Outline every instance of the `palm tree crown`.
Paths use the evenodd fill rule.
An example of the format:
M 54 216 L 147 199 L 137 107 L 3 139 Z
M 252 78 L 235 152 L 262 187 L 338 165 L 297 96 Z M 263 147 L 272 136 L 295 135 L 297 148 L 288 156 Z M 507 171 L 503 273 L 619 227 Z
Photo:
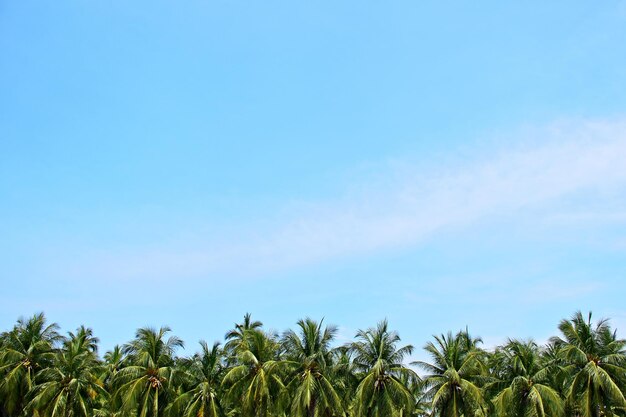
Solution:
M 563 403 L 557 391 L 550 387 L 548 378 L 551 368 L 542 357 L 542 353 L 537 344 L 532 341 L 524 342 L 516 340 L 510 340 L 505 346 L 497 349 L 493 356 L 496 363 L 494 374 L 495 382 L 491 384 L 500 388 L 493 401 L 496 412 L 500 415 L 510 417 L 557 417 L 563 414 Z
M 169 401 L 177 373 L 174 367 L 174 355 L 176 348 L 183 347 L 183 342 L 178 338 L 174 336 L 165 339 L 166 335 L 172 330 L 168 327 L 162 327 L 158 330 L 151 328 L 141 328 L 137 331 L 135 339 L 123 347 L 122 351 L 133 365 L 128 365 L 117 372 L 115 384 L 117 388 L 115 396 L 123 410 L 130 412 L 136 412 L 138 417 L 156 417 L 161 416 Z
M 376 328 L 358 331 L 356 335 L 357 340 L 351 344 L 351 349 L 354 353 L 354 362 L 356 370 L 361 372 L 363 376 L 356 390 L 352 411 L 356 417 L 370 417 L 399 416 L 411 412 L 414 405 L 413 399 L 409 390 L 402 382 L 402 377 L 417 378 L 417 374 L 403 365 L 404 358 L 414 351 L 411 345 L 396 347 L 400 340 L 398 333 L 388 330 L 388 322 L 384 320 L 378 324 Z
M 200 341 L 201 352 L 194 355 L 191 359 L 183 361 L 182 365 L 184 390 L 170 406 L 170 415 L 189 417 L 219 417 L 225 415 L 221 401 L 222 390 L 221 382 L 226 369 L 224 356 L 219 342 L 215 342 L 210 348 L 206 342 Z
M 248 417 L 257 416 L 263 417 L 279 412 L 285 407 L 281 399 L 285 387 L 282 378 L 285 368 L 285 362 L 278 360 L 279 346 L 274 337 L 258 330 L 247 329 L 243 334 L 242 346 L 238 353 L 238 359 L 239 365 L 232 367 L 224 377 L 223 385 L 228 388 L 227 396 L 233 406 L 238 409 L 242 416 Z
M 98 398 L 106 399 L 109 395 L 99 382 L 98 377 L 99 362 L 94 352 L 98 339 L 92 336 L 92 330 L 81 327 L 76 334 L 70 333 L 70 337 L 65 342 L 63 348 L 55 352 L 53 365 L 40 371 L 38 375 L 38 384 L 32 394 L 32 399 L 27 407 L 28 410 L 38 410 L 40 416 L 51 416 L 91 417 L 96 406 Z
M 10 331 L 2 334 L 3 347 L 0 353 L 0 397 L 4 409 L 11 415 L 16 415 L 18 411 L 23 409 L 26 403 L 26 396 L 34 387 L 36 373 L 52 365 L 54 358 L 54 350 L 56 343 L 62 339 L 57 331 L 58 327 L 55 323 L 47 324 L 43 313 L 38 313 L 28 319 L 20 318 L 14 328 Z
M 455 335 L 449 334 L 434 337 L 436 343 L 428 342 L 424 348 L 431 355 L 432 363 L 422 361 L 414 362 L 428 373 L 425 377 L 427 390 L 426 395 L 432 399 L 432 411 L 442 417 L 472 417 L 484 415 L 485 411 L 485 405 L 482 392 L 477 384 L 481 375 L 486 371 L 483 362 L 484 352 L 478 348 L 480 338 L 473 338 L 466 329 L 459 332 Z
M 571 377 L 567 397 L 568 405 L 576 414 L 586 417 L 610 416 L 618 412 L 622 413 L 626 406 L 626 401 L 622 390 L 626 385 L 625 351 L 626 341 L 622 339 L 618 339 L 606 319 L 599 320 L 594 326 L 592 322 L 592 313 L 588 315 L 586 320 L 579 310 L 570 320 L 562 320 L 558 326 L 563 337 L 553 337 L 552 342 L 560 349 L 560 353 L 566 364 L 566 370 Z
M 320 415 L 343 415 L 343 408 L 341 400 L 330 379 L 331 365 L 332 361 L 330 345 L 337 331 L 336 326 L 328 326 L 323 329 L 323 320 L 319 323 L 307 317 L 306 319 L 298 321 L 299 333 L 289 330 L 283 335 L 283 344 L 285 348 L 287 360 L 292 363 L 294 367 L 288 389 L 291 394 L 291 415 L 312 417 Z

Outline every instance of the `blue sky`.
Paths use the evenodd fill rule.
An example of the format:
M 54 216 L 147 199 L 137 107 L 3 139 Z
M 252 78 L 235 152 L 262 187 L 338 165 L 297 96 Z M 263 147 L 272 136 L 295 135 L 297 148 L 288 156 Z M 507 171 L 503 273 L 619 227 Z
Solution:
M 340 341 L 386 317 L 406 342 L 421 346 L 434 334 L 467 326 L 492 346 L 508 336 L 544 339 L 555 333 L 557 322 L 579 309 L 611 318 L 620 331 L 625 325 L 626 213 L 626 1 L 487 2 L 358 2 L 114 1 L 3 2 L 0 6 L 0 207 L 0 328 L 7 329 L 20 316 L 42 311 L 68 331 L 83 323 L 93 327 L 105 348 L 129 340 L 138 326 L 167 324 L 194 349 L 197 339 L 217 340 L 248 311 L 274 329 L 283 330 L 303 316 L 340 324 Z

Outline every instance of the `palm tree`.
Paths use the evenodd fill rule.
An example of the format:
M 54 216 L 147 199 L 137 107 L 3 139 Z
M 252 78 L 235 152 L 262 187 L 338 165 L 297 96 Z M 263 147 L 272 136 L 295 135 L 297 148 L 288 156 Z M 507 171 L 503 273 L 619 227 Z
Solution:
M 115 380 L 116 389 L 115 396 L 124 412 L 135 413 L 139 417 L 158 417 L 163 415 L 163 410 L 167 407 L 171 391 L 175 383 L 176 373 L 174 367 L 174 353 L 177 348 L 185 346 L 181 340 L 174 336 L 165 339 L 166 335 L 172 330 L 168 327 L 161 327 L 158 331 L 152 328 L 142 328 L 137 331 L 135 339 L 123 347 L 122 352 L 128 356 L 129 365 L 118 371 Z
M 344 345 L 336 348 L 331 351 L 331 359 L 332 365 L 330 369 L 330 378 L 333 382 L 336 391 L 341 399 L 344 410 L 348 410 L 352 404 L 354 398 L 354 394 L 359 383 L 355 366 L 352 357 L 354 354 L 349 345 Z
M 100 377 L 103 385 L 110 391 L 113 387 L 113 382 L 114 382 L 118 372 L 124 365 L 126 359 L 121 346 L 115 345 L 111 350 L 106 352 L 104 356 L 104 362 L 102 368 L 103 371 Z
M 401 378 L 401 382 L 405 385 L 411 394 L 414 400 L 414 404 L 411 411 L 402 413 L 402 417 L 425 417 L 430 415 L 430 409 L 431 403 L 426 394 L 425 389 L 425 381 L 420 378 L 416 378 L 408 375 L 403 375 Z
M 543 363 L 540 350 L 536 343 L 532 341 L 525 342 L 510 340 L 505 346 L 496 350 L 493 356 L 496 362 L 497 370 L 497 381 L 491 385 L 506 385 L 496 396 L 493 401 L 498 416 L 509 417 L 557 417 L 563 415 L 563 403 L 558 392 L 549 386 L 548 374 L 555 369 Z
M 26 396 L 33 387 L 36 373 L 50 366 L 54 358 L 54 346 L 61 338 L 57 332 L 58 326 L 54 323 L 47 325 L 44 313 L 38 313 L 28 319 L 20 318 L 12 330 L 2 334 L 3 347 L 0 353 L 0 399 L 6 412 L 11 416 L 20 415 L 26 403 Z
M 69 336 L 73 343 L 79 344 L 81 350 L 89 351 L 97 354 L 98 348 L 98 338 L 94 337 L 92 329 L 81 325 L 77 330 L 75 334 L 69 331 Z
M 261 331 L 248 329 L 243 334 L 243 340 L 237 358 L 239 364 L 230 369 L 224 377 L 222 384 L 228 389 L 227 397 L 231 405 L 240 409 L 241 415 L 245 417 L 265 417 L 284 408 L 282 397 L 285 388 L 281 378 L 287 365 L 278 358 L 278 345 L 274 338 Z
M 32 399 L 27 406 L 27 410 L 34 411 L 40 416 L 50 416 L 92 417 L 94 409 L 100 399 L 105 400 L 108 395 L 107 391 L 101 386 L 97 377 L 98 369 L 100 365 L 94 352 L 98 339 L 93 337 L 91 329 L 81 327 L 75 336 L 72 332 L 61 350 L 56 352 L 53 365 L 40 371 L 37 376 L 38 384 L 33 390 Z
M 335 326 L 322 327 L 323 320 L 319 323 L 309 318 L 297 322 L 300 329 L 300 335 L 290 329 L 283 335 L 283 342 L 288 360 L 295 365 L 295 369 L 287 388 L 291 396 L 291 411 L 290 415 L 295 416 L 311 417 L 331 415 L 335 416 L 344 415 L 341 400 L 329 378 L 330 370 L 332 363 L 330 345 L 337 331 Z
M 226 343 L 223 349 L 231 355 L 234 355 L 236 350 L 240 347 L 245 340 L 245 333 L 250 330 L 260 330 L 263 325 L 261 321 L 252 321 L 251 314 L 249 313 L 245 313 L 243 323 L 239 324 L 235 324 L 235 328 L 227 332 L 225 336 Z
M 568 369 L 567 363 L 562 352 L 562 347 L 561 343 L 555 343 L 554 338 L 546 343 L 541 350 L 541 361 L 548 370 L 545 377 L 546 384 L 552 388 L 557 392 L 562 400 L 566 399 L 568 395 L 571 378 L 571 369 Z M 571 403 L 564 401 L 564 412 L 567 416 L 573 414 L 570 409 Z
M 411 378 L 418 378 L 415 373 L 403 365 L 403 359 L 412 353 L 413 349 L 412 345 L 396 348 L 400 338 L 396 332 L 389 331 L 387 321 L 383 320 L 377 327 L 358 331 L 356 335 L 357 340 L 351 344 L 351 349 L 354 353 L 354 363 L 356 370 L 362 373 L 362 377 L 356 390 L 351 415 L 358 417 L 392 417 L 406 415 L 413 411 L 414 401 L 412 394 L 402 381 Z
M 483 398 L 480 388 L 474 383 L 484 372 L 484 367 L 482 361 L 484 352 L 477 348 L 481 340 L 470 336 L 466 329 L 453 336 L 450 332 L 446 335 L 434 336 L 436 343 L 428 342 L 424 348 L 431 356 L 433 364 L 421 361 L 413 362 L 429 373 L 425 377 L 428 397 L 432 399 L 432 413 L 444 417 L 471 417 L 483 415 L 485 411 Z
M 172 416 L 193 417 L 219 417 L 225 415 L 221 402 L 221 381 L 225 372 L 223 352 L 218 341 L 210 349 L 205 341 L 200 341 L 202 352 L 197 354 L 183 365 L 184 369 L 184 376 L 186 389 L 172 402 L 168 414 Z
M 606 319 L 599 320 L 594 326 L 591 320 L 593 314 L 589 313 L 586 320 L 580 311 L 574 314 L 570 320 L 562 320 L 558 326 L 563 338 L 555 337 L 551 340 L 559 349 L 571 378 L 567 395 L 568 404 L 577 415 L 587 417 L 613 416 L 617 410 L 623 415 L 626 402 L 622 389 L 626 386 L 626 364 L 625 351 L 626 341 L 617 338 Z

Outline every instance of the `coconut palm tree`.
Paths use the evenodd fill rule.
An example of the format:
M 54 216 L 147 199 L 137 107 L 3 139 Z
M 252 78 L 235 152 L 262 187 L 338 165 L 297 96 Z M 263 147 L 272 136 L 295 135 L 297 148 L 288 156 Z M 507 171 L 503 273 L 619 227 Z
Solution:
M 352 357 L 354 354 L 349 345 L 344 345 L 336 348 L 331 351 L 332 359 L 332 366 L 330 369 L 331 374 L 330 378 L 333 382 L 335 389 L 342 401 L 343 409 L 347 411 L 352 405 L 354 398 L 354 394 L 359 383 L 359 379 L 357 373 Z
M 36 373 L 50 366 L 53 362 L 55 345 L 62 337 L 57 333 L 58 327 L 55 323 L 47 324 L 43 313 L 38 313 L 28 319 L 20 318 L 12 330 L 2 334 L 3 347 L 0 353 L 0 401 L 5 411 L 12 416 L 20 415 L 26 403 L 26 396 L 33 387 Z
M 478 348 L 481 339 L 471 337 L 466 329 L 454 335 L 450 331 L 447 335 L 434 336 L 435 342 L 428 342 L 424 348 L 431 356 L 433 363 L 418 361 L 413 363 L 429 373 L 424 377 L 427 390 L 427 396 L 432 399 L 432 413 L 441 417 L 473 417 L 482 415 L 486 412 L 483 396 L 479 387 L 474 383 L 486 372 L 483 364 L 484 352 Z
M 265 417 L 278 412 L 285 408 L 283 396 L 285 387 L 282 378 L 287 368 L 286 363 L 280 360 L 278 356 L 279 345 L 274 338 L 261 331 L 248 329 L 243 334 L 243 340 L 237 356 L 237 360 L 239 364 L 230 369 L 224 377 L 222 384 L 227 390 L 227 398 L 231 406 L 239 411 L 242 417 Z
M 166 339 L 166 335 L 172 330 L 168 327 L 162 327 L 158 330 L 151 328 L 141 328 L 137 331 L 135 339 L 122 347 L 122 352 L 128 356 L 128 365 L 117 371 L 114 383 L 116 387 L 115 396 L 120 408 L 125 412 L 140 417 L 160 417 L 167 406 L 175 383 L 177 374 L 174 365 L 174 354 L 176 349 L 184 346 L 183 341 L 173 335 Z
M 218 341 L 210 348 L 205 341 L 200 341 L 201 352 L 195 355 L 183 365 L 184 390 L 172 403 L 167 413 L 172 416 L 193 417 L 219 417 L 225 415 L 221 402 L 221 382 L 226 369 L 223 352 Z
M 408 375 L 403 375 L 401 378 L 402 383 L 405 385 L 411 394 L 414 400 L 414 405 L 411 411 L 402 413 L 402 417 L 425 417 L 430 415 L 430 410 L 431 402 L 427 397 L 425 389 L 425 381 L 420 378 L 416 378 Z
M 97 353 L 98 349 L 98 338 L 93 335 L 93 330 L 81 325 L 77 330 L 75 334 L 69 331 L 69 337 L 72 343 L 79 344 L 81 350 L 89 351 L 93 353 Z
M 546 379 L 547 384 L 559 393 L 559 397 L 563 400 L 564 412 L 565 416 L 576 416 L 575 405 L 573 401 L 567 401 L 570 389 L 572 378 L 572 368 L 562 351 L 563 351 L 563 344 L 555 341 L 556 338 L 552 337 L 543 348 L 541 353 L 542 361 L 550 370 L 547 374 Z
M 606 319 L 599 320 L 594 326 L 591 311 L 585 319 L 579 310 L 568 320 L 562 320 L 558 327 L 563 337 L 552 337 L 552 342 L 560 349 L 560 353 L 566 364 L 566 369 L 571 377 L 567 397 L 568 405 L 576 415 L 587 417 L 611 416 L 616 413 L 623 414 L 626 407 L 626 401 L 622 390 L 626 385 L 626 359 L 625 354 L 626 340 L 618 339 Z
M 388 322 L 384 320 L 378 324 L 376 328 L 370 328 L 366 330 L 359 330 L 356 335 L 357 341 L 353 342 L 350 347 L 354 354 L 354 364 L 357 371 L 361 373 L 361 379 L 355 393 L 351 414 L 357 417 L 391 417 L 408 415 L 412 412 L 414 405 L 414 398 L 402 380 L 408 378 L 417 378 L 417 375 L 403 364 L 403 360 L 412 353 L 413 347 L 409 345 L 397 348 L 400 338 L 398 334 L 388 329 Z
M 124 365 L 126 357 L 122 351 L 122 347 L 116 344 L 112 349 L 104 354 L 104 361 L 102 367 L 102 372 L 100 376 L 102 383 L 109 392 L 113 389 L 113 382 L 114 382 L 118 372 Z
M 40 371 L 37 376 L 38 383 L 32 391 L 32 398 L 27 407 L 27 411 L 36 412 L 38 416 L 45 417 L 67 416 L 76 417 L 92 417 L 94 409 L 100 400 L 106 400 L 108 393 L 102 386 L 97 377 L 100 364 L 94 352 L 98 339 L 93 337 L 91 329 L 80 327 L 76 334 L 70 333 L 70 337 L 65 342 L 63 348 L 55 353 L 53 365 Z
M 563 402 L 558 392 L 549 385 L 549 373 L 555 369 L 542 360 L 541 352 L 537 344 L 532 341 L 523 342 L 516 340 L 509 340 L 505 346 L 497 349 L 493 356 L 498 368 L 496 379 L 490 386 L 505 386 L 495 397 L 493 401 L 497 415 L 505 417 L 558 417 L 563 415 Z
M 240 324 L 235 324 L 235 328 L 229 331 L 225 335 L 226 343 L 224 347 L 224 350 L 234 357 L 236 351 L 242 344 L 245 340 L 245 335 L 246 331 L 251 330 L 260 330 L 263 325 L 263 323 L 259 321 L 253 321 L 249 312 L 244 315 L 244 321 Z
M 284 333 L 283 340 L 287 360 L 296 365 L 287 388 L 291 398 L 291 416 L 315 417 L 320 416 L 337 416 L 344 415 L 342 403 L 340 398 L 329 378 L 332 365 L 332 361 L 330 345 L 337 331 L 336 326 L 328 326 L 323 329 L 323 320 L 319 323 L 309 318 L 296 322 L 300 330 L 299 334 L 291 330 Z

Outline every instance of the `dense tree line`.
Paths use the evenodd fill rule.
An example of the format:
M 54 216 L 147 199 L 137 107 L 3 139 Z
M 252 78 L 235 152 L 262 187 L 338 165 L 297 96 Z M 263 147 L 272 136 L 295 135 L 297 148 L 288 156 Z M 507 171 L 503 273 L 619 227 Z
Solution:
M 183 341 L 172 335 L 168 327 L 138 329 L 134 339 L 99 356 L 97 339 L 89 328 L 83 327 L 62 336 L 56 324 L 49 324 L 43 314 L 19 320 L 13 328 L 0 335 L 0 411 L 2 416 L 75 417 L 258 417 L 337 417 L 403 417 L 408 416 L 469 417 L 496 416 L 509 417 L 626 416 L 626 366 L 625 341 L 618 338 L 606 319 L 596 322 L 579 312 L 558 324 L 559 334 L 541 346 L 532 341 L 510 339 L 507 343 L 490 350 L 481 347 L 481 339 L 473 336 L 466 330 L 437 336 L 424 347 L 430 359 L 424 362 L 406 363 L 415 348 L 401 343 L 400 337 L 383 321 L 375 327 L 358 331 L 351 343 L 339 346 L 336 342 L 337 327 L 308 319 L 298 321 L 296 329 L 279 334 L 269 332 L 249 315 L 226 334 L 224 344 L 200 342 L 199 352 L 189 357 L 177 356 L 177 349 L 183 347 Z

